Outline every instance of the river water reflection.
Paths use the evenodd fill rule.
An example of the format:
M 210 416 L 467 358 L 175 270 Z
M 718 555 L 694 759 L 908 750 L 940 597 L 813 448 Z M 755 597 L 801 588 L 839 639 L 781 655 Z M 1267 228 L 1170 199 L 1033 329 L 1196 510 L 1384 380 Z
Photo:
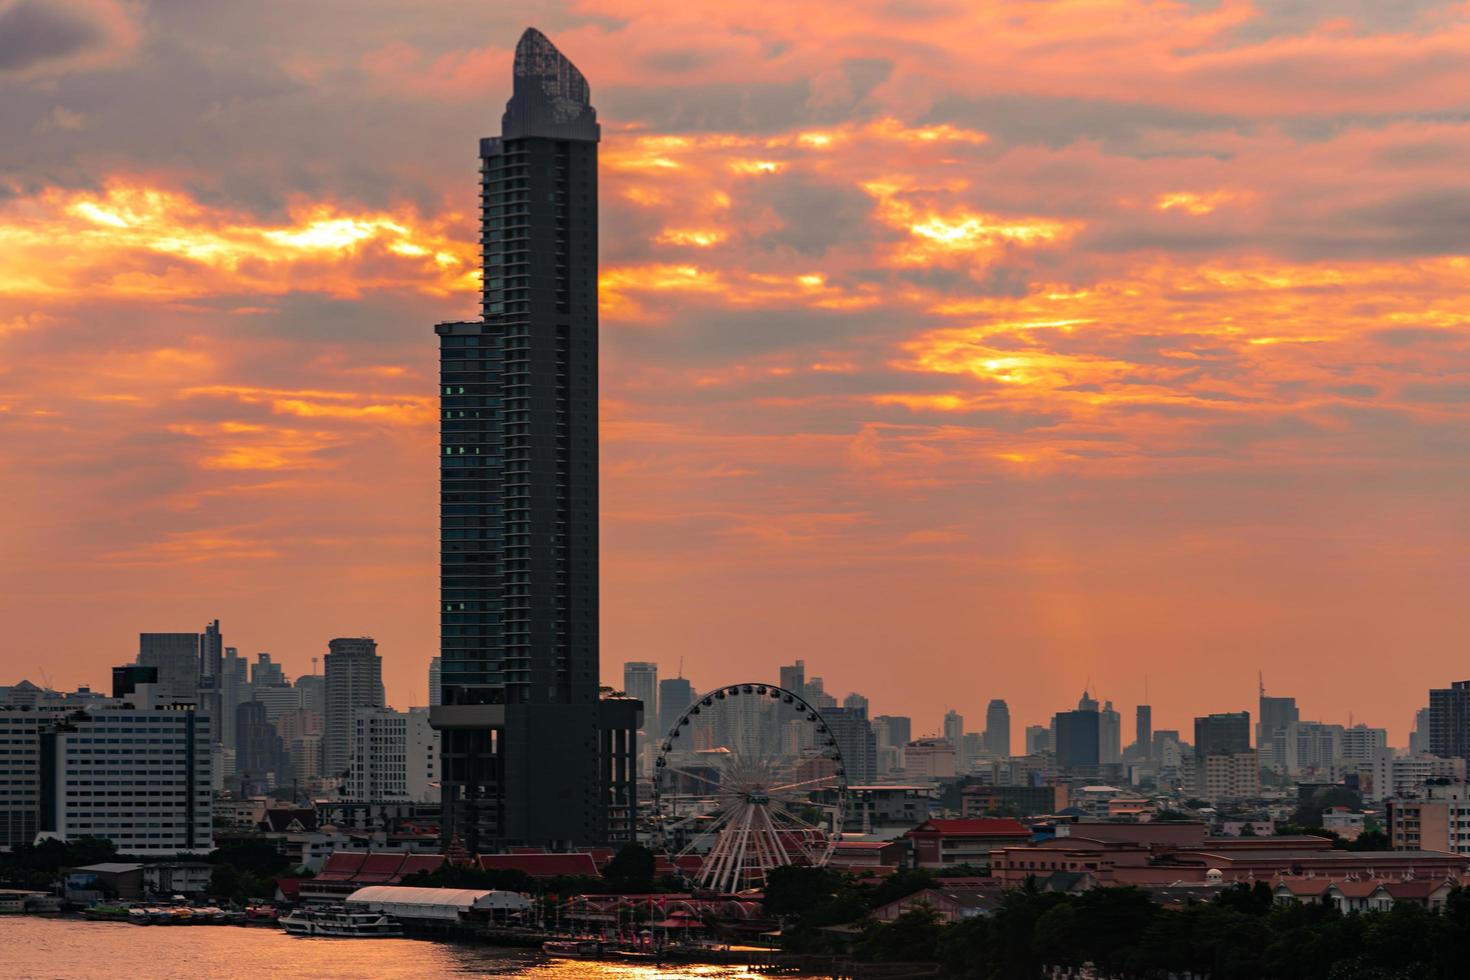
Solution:
M 136 977 L 211 978 L 350 980 L 357 978 L 424 978 L 444 976 L 512 976 L 535 980 L 687 980 L 744 980 L 755 976 L 739 968 L 679 965 L 663 967 L 552 959 L 538 953 L 406 939 L 365 940 L 293 937 L 273 928 L 225 926 L 143 926 L 86 920 L 0 916 L 0 978 L 132 978 Z

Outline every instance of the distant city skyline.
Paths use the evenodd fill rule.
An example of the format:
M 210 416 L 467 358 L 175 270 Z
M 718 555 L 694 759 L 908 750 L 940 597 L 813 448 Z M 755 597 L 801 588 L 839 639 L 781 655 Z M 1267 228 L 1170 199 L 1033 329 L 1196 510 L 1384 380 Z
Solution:
M 63 686 L 99 682 L 145 630 L 194 630 L 218 616 L 241 651 L 269 650 L 297 674 L 330 636 L 373 634 L 396 701 L 427 700 L 425 664 L 439 644 L 434 544 L 437 362 L 418 325 L 470 315 L 481 277 L 474 135 L 495 131 L 519 33 L 536 22 L 596 81 L 600 119 L 602 655 L 713 679 L 731 662 L 758 677 L 805 656 L 835 691 L 859 690 L 916 719 L 941 716 L 954 688 L 975 692 L 967 717 L 1003 695 L 1017 721 L 1046 718 L 1089 680 L 1123 714 L 1145 697 L 1167 729 L 1251 704 L 1256 669 L 1314 720 L 1369 718 L 1402 743 L 1425 690 L 1457 681 L 1470 556 L 1466 298 L 1455 203 L 1463 197 L 1465 11 L 1412 5 L 1242 5 L 1121 3 L 1101 38 L 1037 5 L 834 4 L 824 18 L 773 18 L 758 5 L 687 5 L 687 20 L 639 9 L 369 2 L 282 20 L 238 4 L 225 14 L 97 0 L 112 15 L 78 27 L 75 4 L 32 4 L 41 38 L 0 64 L 0 94 L 14 138 L 0 147 L 0 463 L 8 512 L 0 590 L 8 664 Z

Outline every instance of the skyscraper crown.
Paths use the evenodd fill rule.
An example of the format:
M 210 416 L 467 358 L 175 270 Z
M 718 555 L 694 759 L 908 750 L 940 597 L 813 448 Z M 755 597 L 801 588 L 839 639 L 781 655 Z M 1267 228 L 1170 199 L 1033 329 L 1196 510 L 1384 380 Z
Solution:
M 600 139 L 600 128 L 596 120 L 596 112 L 590 103 L 590 89 L 583 75 L 555 46 L 545 35 L 533 28 L 528 28 L 519 40 L 515 53 L 513 91 L 502 120 L 502 138 L 542 137 L 594 141 Z

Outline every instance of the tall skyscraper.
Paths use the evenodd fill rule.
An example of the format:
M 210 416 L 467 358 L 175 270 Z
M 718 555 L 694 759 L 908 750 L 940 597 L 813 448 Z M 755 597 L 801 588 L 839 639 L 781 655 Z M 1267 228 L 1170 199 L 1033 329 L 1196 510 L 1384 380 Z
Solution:
M 696 696 L 696 692 L 691 682 L 682 677 L 664 679 L 659 682 L 658 709 L 658 731 L 660 735 L 667 734 L 677 722 L 681 713 L 692 704 Z M 647 719 L 647 707 L 645 706 L 645 726 L 651 724 Z
M 441 657 L 436 656 L 431 659 L 428 671 L 428 703 L 430 707 L 442 704 L 442 694 Z
M 1121 714 L 1115 710 L 1111 701 L 1106 701 L 1099 715 L 1100 762 L 1104 764 L 1114 764 L 1121 762 Z
M 224 650 L 219 620 L 216 619 L 207 625 L 204 632 L 199 638 L 199 677 L 221 678 L 223 674 Z M 216 690 L 220 685 L 216 684 Z
M 1431 689 L 1429 693 L 1429 752 L 1440 757 L 1470 759 L 1470 680 L 1453 682 L 1448 689 Z
M 822 717 L 827 724 L 841 754 L 847 780 L 852 785 L 870 784 L 877 776 L 877 754 L 875 733 L 864 712 L 840 707 L 824 710 Z
M 1284 773 L 1287 759 L 1277 757 L 1276 746 L 1283 744 L 1284 731 L 1301 719 L 1294 697 L 1277 697 L 1267 696 L 1262 682 L 1258 705 L 1259 709 L 1256 733 L 1256 742 L 1262 768 Z
M 272 661 L 271 653 L 261 651 L 257 656 L 257 662 L 251 667 L 251 683 L 258 686 L 281 686 L 289 684 L 289 680 L 285 675 L 281 665 Z
M 1101 714 L 1095 708 L 1091 710 L 1083 708 L 1073 711 L 1057 713 L 1053 721 L 1053 741 L 1056 765 L 1062 769 L 1097 766 L 1101 761 Z M 1085 696 L 1082 704 L 1089 703 Z M 1091 701 L 1094 706 L 1098 703 Z
M 182 702 L 199 703 L 199 658 L 200 636 L 196 633 L 140 633 L 137 664 L 158 668 L 159 685 L 163 696 Z
M 868 715 L 869 705 L 869 699 L 862 695 L 856 692 L 852 692 L 845 697 L 842 703 L 842 707 L 846 710 L 856 712 L 860 712 L 865 719 Z
M 998 759 L 1008 758 L 1011 753 L 1011 721 L 1009 709 L 1006 701 L 1002 699 L 992 699 L 987 708 L 984 738 L 985 750 L 992 757 Z
M 346 772 L 349 765 L 356 709 L 366 707 L 383 707 L 384 695 L 381 679 L 381 659 L 377 652 L 376 642 L 370 637 L 331 639 L 325 661 L 325 690 L 326 704 L 323 746 L 323 763 L 326 775 L 336 777 Z
M 483 285 L 481 320 L 440 324 L 441 668 L 443 703 L 430 714 L 442 737 L 444 836 L 474 851 L 519 844 L 557 848 L 631 840 L 633 829 L 636 702 L 600 697 L 598 576 L 597 119 L 583 74 L 540 32 L 528 28 L 516 47 L 512 95 L 502 118 L 501 135 L 480 140 Z
M 793 665 L 787 665 L 779 667 L 779 685 L 784 689 L 802 697 L 806 697 L 806 681 L 804 660 L 797 659 Z
M 901 749 L 905 747 L 913 740 L 912 729 L 912 719 L 907 716 L 882 715 L 874 719 L 875 730 L 887 732 L 883 746 Z
M 958 712 L 950 708 L 944 716 L 942 724 L 942 737 L 959 751 L 962 745 L 964 730 L 964 717 Z
M 1235 755 L 1249 752 L 1251 748 L 1250 712 L 1218 713 L 1195 718 L 1194 752 L 1197 758 L 1218 755 Z
M 1151 756 L 1152 738 L 1152 725 L 1151 706 L 1146 704 L 1136 705 L 1135 718 L 1135 738 L 1134 747 L 1137 754 L 1142 757 L 1147 758 Z
M 639 699 L 643 703 L 644 725 L 650 724 L 659 717 L 657 708 L 658 700 L 658 671 L 657 664 L 652 662 L 626 662 L 624 666 L 624 692 L 631 697 Z

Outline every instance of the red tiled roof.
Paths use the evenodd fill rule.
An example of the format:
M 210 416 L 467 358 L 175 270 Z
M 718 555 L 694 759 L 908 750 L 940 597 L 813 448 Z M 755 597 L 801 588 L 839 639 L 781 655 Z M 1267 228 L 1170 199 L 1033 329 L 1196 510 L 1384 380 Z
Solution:
M 1329 880 L 1325 879 L 1291 879 L 1280 882 L 1295 896 L 1320 896 L 1334 883 Z
M 406 876 L 420 871 L 431 872 L 441 867 L 447 858 L 441 854 L 423 854 L 415 855 L 411 854 L 406 857 L 399 871 L 399 876 Z
M 1344 896 L 1350 898 L 1366 898 L 1383 886 L 1384 882 L 1373 880 L 1339 880 L 1334 882 L 1336 889 Z
M 909 831 L 908 835 L 922 832 L 933 831 L 942 835 L 963 836 L 1008 836 L 1029 838 L 1033 833 L 1027 826 L 1012 818 L 976 818 L 974 819 L 930 819 Z
M 299 900 L 302 883 L 304 879 L 298 878 L 277 878 L 276 883 L 278 889 L 286 900 L 294 902 Z
M 533 877 L 583 876 L 596 877 L 599 873 L 591 855 L 583 853 L 537 854 L 511 853 L 507 854 L 479 855 L 480 867 L 485 870 L 520 870 Z
M 340 851 L 334 851 L 329 855 L 325 864 L 316 877 L 319 880 L 345 880 L 351 878 L 361 867 L 367 856 L 366 852 Z

